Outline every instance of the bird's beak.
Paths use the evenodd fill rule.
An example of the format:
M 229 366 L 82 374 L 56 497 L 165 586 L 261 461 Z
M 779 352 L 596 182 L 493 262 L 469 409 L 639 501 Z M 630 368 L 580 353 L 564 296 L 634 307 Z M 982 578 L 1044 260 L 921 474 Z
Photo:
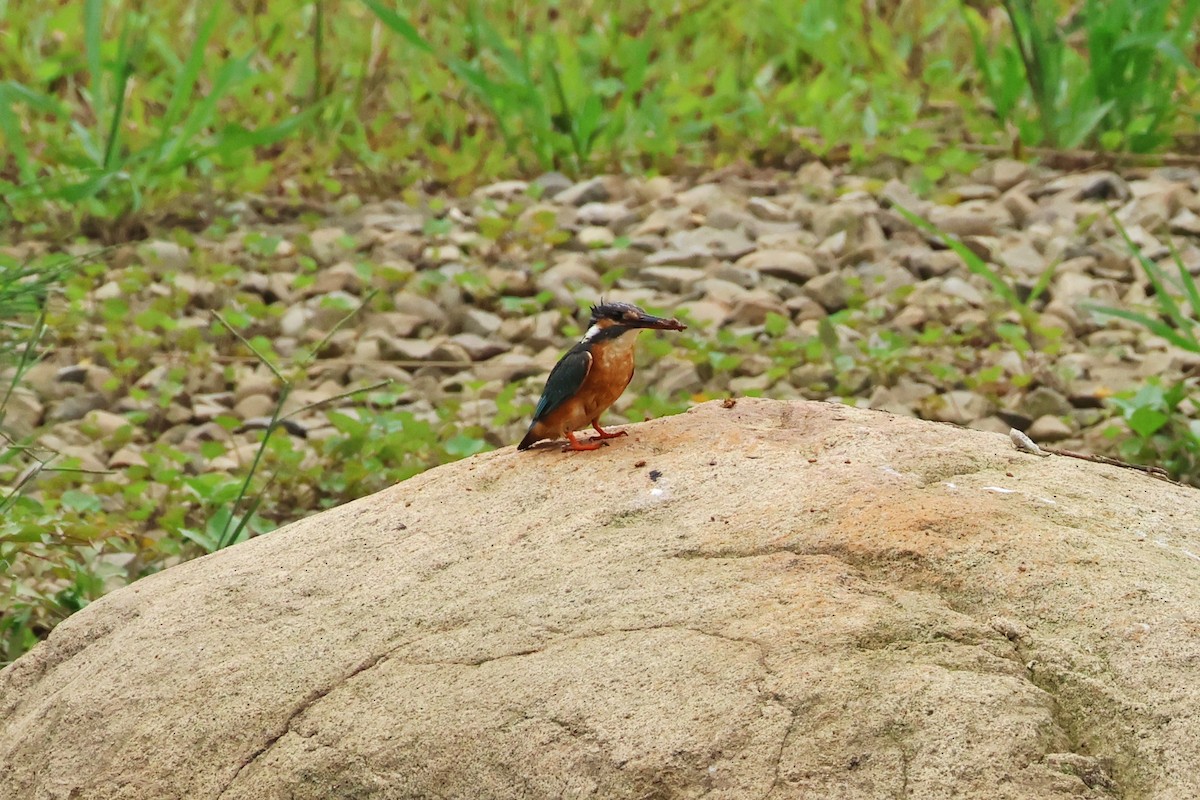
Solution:
M 642 314 L 639 319 L 628 323 L 629 327 L 681 331 L 687 329 L 684 324 L 673 318 L 664 318 L 646 314 Z

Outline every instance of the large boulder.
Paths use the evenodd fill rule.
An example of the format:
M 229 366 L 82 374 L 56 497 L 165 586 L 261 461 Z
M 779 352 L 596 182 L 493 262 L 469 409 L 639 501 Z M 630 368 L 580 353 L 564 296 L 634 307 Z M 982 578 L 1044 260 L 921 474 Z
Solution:
M 1200 786 L 1200 494 L 1127 469 L 1017 452 L 1005 437 L 829 404 L 742 399 L 639 425 L 599 452 L 563 454 L 555 445 L 520 454 L 510 448 L 455 463 L 231 549 L 146 578 L 87 607 L 0 675 L 0 797 L 23 798 L 597 798 L 1194 798 Z

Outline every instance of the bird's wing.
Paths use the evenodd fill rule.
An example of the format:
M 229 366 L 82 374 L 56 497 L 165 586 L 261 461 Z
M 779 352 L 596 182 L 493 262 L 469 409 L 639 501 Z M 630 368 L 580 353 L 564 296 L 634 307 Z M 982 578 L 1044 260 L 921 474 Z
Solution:
M 572 396 L 579 390 L 590 371 L 593 360 L 591 354 L 582 348 L 573 348 L 559 361 L 548 376 L 545 388 L 533 416 L 533 422 L 540 420 Z

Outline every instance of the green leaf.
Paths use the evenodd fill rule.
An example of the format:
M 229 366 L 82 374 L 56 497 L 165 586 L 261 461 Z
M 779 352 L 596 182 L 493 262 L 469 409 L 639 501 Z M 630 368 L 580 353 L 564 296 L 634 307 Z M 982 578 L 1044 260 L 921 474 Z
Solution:
M 464 457 L 476 454 L 488 447 L 484 440 L 468 436 L 460 433 L 450 438 L 445 444 L 445 449 L 448 454 L 455 456 Z
M 83 513 L 92 513 L 100 511 L 102 507 L 101 500 L 93 494 L 74 489 L 68 489 L 61 495 L 61 502 L 63 506 L 72 510 Z
M 1147 406 L 1137 408 L 1127 419 L 1128 423 L 1133 431 L 1141 437 L 1148 437 L 1152 435 L 1165 425 L 1169 419 L 1169 415 Z

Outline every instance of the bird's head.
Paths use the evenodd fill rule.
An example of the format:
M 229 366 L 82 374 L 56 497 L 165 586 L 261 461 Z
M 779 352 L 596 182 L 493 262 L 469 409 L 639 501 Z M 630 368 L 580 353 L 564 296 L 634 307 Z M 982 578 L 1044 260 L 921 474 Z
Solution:
M 591 308 L 590 328 L 584 338 L 590 341 L 598 339 L 616 338 L 624 333 L 644 329 L 685 330 L 686 326 L 675 319 L 654 316 L 631 304 L 617 301 L 602 302 Z

